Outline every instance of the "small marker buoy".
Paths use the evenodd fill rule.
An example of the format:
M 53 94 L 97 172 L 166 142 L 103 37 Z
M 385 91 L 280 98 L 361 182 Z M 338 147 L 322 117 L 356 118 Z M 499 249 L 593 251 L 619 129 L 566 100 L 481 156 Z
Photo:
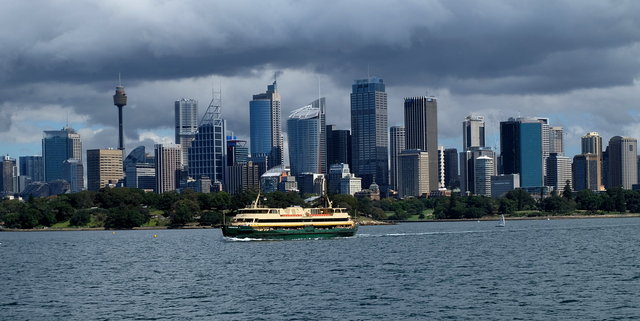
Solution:
M 152 236 L 155 238 L 158 236 L 155 234 Z
M 117 234 L 115 233 L 117 232 L 112 232 L 113 235 Z

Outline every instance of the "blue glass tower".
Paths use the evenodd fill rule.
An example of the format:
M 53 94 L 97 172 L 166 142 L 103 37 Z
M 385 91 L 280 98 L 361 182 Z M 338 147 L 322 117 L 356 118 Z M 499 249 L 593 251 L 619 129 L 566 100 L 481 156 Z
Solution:
M 387 96 L 385 89 L 385 84 L 381 78 L 372 77 L 366 79 L 356 80 L 352 86 L 351 101 L 352 154 L 352 166 L 355 174 L 362 178 L 362 186 L 367 187 L 375 181 L 384 191 L 388 190 L 389 181 L 388 156 L 388 131 Z
M 250 103 L 250 149 L 252 155 L 268 155 L 269 168 L 283 163 L 283 158 L 282 149 L 283 141 L 281 131 L 281 107 L 280 96 L 277 90 L 277 84 L 274 80 L 273 84 L 268 86 L 266 92 L 254 95 Z
M 537 119 L 530 119 L 520 118 L 516 119 L 510 118 L 509 120 L 500 123 L 501 161 L 502 174 L 520 174 L 520 187 L 538 187 L 543 186 L 543 144 L 542 140 L 543 122 Z
M 42 141 L 42 150 L 44 162 L 44 179 L 48 182 L 61 179 L 70 179 L 64 175 L 63 168 L 63 162 L 69 159 L 73 159 L 82 160 L 82 146 L 79 135 L 71 127 L 65 127 L 61 130 L 57 131 L 45 131 Z
M 292 112 L 287 120 L 291 174 L 295 176 L 299 176 L 303 173 L 322 173 L 321 148 L 322 127 L 321 120 L 323 114 L 320 109 L 311 105 L 307 105 Z

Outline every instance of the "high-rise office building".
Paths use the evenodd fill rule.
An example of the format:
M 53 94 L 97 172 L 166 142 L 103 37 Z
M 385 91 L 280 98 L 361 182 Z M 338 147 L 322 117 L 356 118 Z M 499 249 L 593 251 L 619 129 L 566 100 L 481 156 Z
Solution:
M 7 155 L 2 157 L 2 161 L 1 163 L 2 171 L 0 174 L 0 195 L 8 195 L 12 194 L 17 193 L 18 189 L 17 182 L 17 177 L 16 160 L 11 158 Z
M 491 177 L 495 175 L 495 162 L 494 158 L 486 156 L 481 156 L 476 158 L 474 164 L 474 185 L 475 195 L 478 195 L 490 197 L 491 195 Z
M 29 177 L 33 181 L 44 181 L 44 164 L 42 156 L 20 156 L 19 159 L 19 176 L 25 176 Z
M 155 192 L 160 194 L 169 191 L 177 190 L 178 185 L 176 172 L 181 168 L 181 156 L 182 158 L 181 146 L 176 144 L 172 145 L 156 144 L 154 147 L 155 154 L 156 182 Z
M 208 177 L 212 182 L 221 184 L 224 180 L 223 176 L 226 163 L 226 122 L 221 117 L 221 101 L 219 96 L 215 96 L 212 100 L 207 109 L 198 128 L 197 132 L 189 148 L 188 155 L 188 175 L 195 179 L 199 179 L 203 177 Z
M 546 182 L 545 186 L 551 187 L 558 191 L 562 191 L 568 182 L 571 186 L 572 178 L 572 171 L 571 166 L 572 162 L 570 157 L 563 156 L 558 153 L 550 153 L 550 155 L 547 159 L 547 169 Z
M 341 194 L 341 181 L 343 178 L 347 178 L 351 176 L 351 171 L 350 173 L 349 165 L 345 163 L 338 164 L 332 164 L 330 167 L 328 177 L 328 193 L 333 194 Z
M 174 102 L 175 111 L 174 115 L 175 119 L 175 143 L 182 145 L 182 165 L 188 165 L 188 156 L 189 148 L 198 130 L 197 108 L 198 104 L 197 100 L 183 98 Z
M 122 151 L 120 150 L 108 149 L 91 149 L 87 151 L 87 189 L 91 191 L 97 191 L 102 188 L 107 187 L 115 187 L 119 181 L 123 179 L 123 168 Z
M 406 141 L 405 145 L 407 149 L 419 149 L 429 153 L 429 188 L 437 191 L 440 187 L 440 176 L 438 170 L 438 156 L 437 152 L 438 148 L 437 111 L 437 98 L 423 96 L 419 97 L 404 98 L 404 113 L 406 137 Z
M 272 167 L 283 164 L 283 139 L 281 131 L 281 100 L 279 92 L 277 90 L 277 84 L 274 80 L 273 84 L 268 86 L 266 92 L 254 95 L 250 103 L 250 145 L 251 154 L 263 154 L 268 155 L 268 166 Z
M 337 130 L 335 125 L 326 125 L 327 159 L 327 166 L 340 163 L 349 164 L 351 163 L 352 155 L 352 143 L 350 130 Z
M 598 188 L 595 190 L 600 190 L 604 189 L 605 181 L 605 177 L 609 173 L 605 169 L 603 148 L 602 139 L 598 132 L 590 132 L 581 137 L 581 154 L 592 154 L 597 156 L 597 172 L 594 173 L 590 173 L 590 175 L 597 175 L 597 180 Z M 590 184 L 595 184 L 595 181 L 591 181 L 589 186 L 593 186 Z
M 237 139 L 237 136 L 227 136 L 227 153 L 226 151 L 227 159 L 227 166 L 232 166 L 236 164 L 245 163 L 249 160 L 249 148 L 247 147 L 246 140 Z
M 501 162 L 502 174 L 520 174 L 520 187 L 542 187 L 544 174 L 543 169 L 543 128 L 544 122 L 538 119 L 515 118 L 511 118 L 507 121 L 500 122 L 500 134 Z
M 556 153 L 560 156 L 564 156 L 564 131 L 563 127 L 559 126 L 549 126 L 549 153 Z
M 431 173 L 430 168 L 429 155 L 426 151 L 419 149 L 408 149 L 401 152 L 399 159 L 400 166 L 399 187 L 398 192 L 400 197 L 414 196 L 419 197 L 429 193 L 431 189 L 429 184 L 432 181 L 428 178 Z
M 445 180 L 445 150 L 444 146 L 438 146 L 437 152 L 438 162 L 438 183 L 439 189 L 443 189 L 446 187 Z
M 477 159 L 481 157 L 488 157 L 493 159 L 492 165 L 494 166 L 493 173 L 497 173 L 496 164 L 496 156 L 495 151 L 488 147 L 471 147 L 460 153 L 460 190 L 462 194 L 477 194 L 475 189 L 476 185 L 475 179 L 477 176 L 475 172 L 476 165 L 475 164 Z
M 352 91 L 350 96 L 351 104 L 352 161 L 351 168 L 355 175 L 361 178 L 363 186 L 370 186 L 374 181 L 382 187 L 383 191 L 387 191 L 389 178 L 388 169 L 388 128 L 387 95 L 383 80 L 375 77 L 356 80 L 352 86 Z
M 79 134 L 69 127 L 65 127 L 61 130 L 53 131 L 44 131 L 44 137 L 42 140 L 42 150 L 44 162 L 44 177 L 45 181 L 50 182 L 55 180 L 64 179 L 69 179 L 63 175 L 63 162 L 69 159 L 73 159 L 82 160 L 82 145 Z
M 405 149 L 405 128 L 401 126 L 391 126 L 390 129 L 390 141 L 389 139 L 390 147 L 390 187 L 397 191 L 398 189 L 398 182 L 400 173 L 399 160 L 400 153 Z
M 600 157 L 595 154 L 579 154 L 574 156 L 572 166 L 572 173 L 573 189 L 576 191 L 587 189 L 594 191 L 599 191 L 601 184 L 600 177 L 601 166 Z
M 485 125 L 484 116 L 468 115 L 463 122 L 463 151 L 471 147 L 485 147 Z
M 320 122 L 319 153 L 320 173 L 324 174 L 328 172 L 327 157 L 327 137 L 326 128 L 327 130 L 326 121 L 326 100 L 324 96 L 315 100 L 310 103 L 311 106 L 320 110 L 319 120 Z
M 136 188 L 151 192 L 155 187 L 155 180 L 156 172 L 154 163 L 136 163 L 127 166 L 125 170 L 126 178 L 126 187 L 131 188 Z
M 520 181 L 519 174 L 510 174 L 504 175 L 496 175 L 491 177 L 491 196 L 495 198 L 502 197 L 510 191 L 520 187 L 519 183 Z
M 633 184 L 637 184 L 637 160 L 637 140 L 634 138 L 615 136 L 610 139 L 608 147 L 609 153 L 608 172 L 609 170 L 608 181 L 608 187 L 621 187 L 625 189 L 631 189 Z
M 444 150 L 444 161 L 445 187 L 452 189 L 459 186 L 459 174 L 458 157 L 458 153 L 456 148 L 448 148 Z
M 225 168 L 225 190 L 231 194 L 237 194 L 243 191 L 251 190 L 256 191 L 260 188 L 260 182 L 259 165 L 250 161 L 245 162 L 238 162 Z
M 84 190 L 84 167 L 82 161 L 75 159 L 68 159 L 63 162 L 63 174 L 66 178 L 65 180 L 69 183 L 69 187 L 71 192 L 76 193 Z M 118 150 L 117 152 L 122 156 L 122 151 Z M 122 164 L 119 165 L 122 167 Z
M 325 132 L 326 128 L 323 124 L 324 114 L 323 108 L 318 108 L 311 104 L 292 111 L 287 120 L 289 149 L 289 155 L 291 174 L 297 176 L 303 173 L 324 173 L 326 165 L 326 146 L 322 147 L 325 143 L 326 136 Z M 323 106 L 325 103 L 316 105 Z M 324 102 L 324 97 L 320 100 Z

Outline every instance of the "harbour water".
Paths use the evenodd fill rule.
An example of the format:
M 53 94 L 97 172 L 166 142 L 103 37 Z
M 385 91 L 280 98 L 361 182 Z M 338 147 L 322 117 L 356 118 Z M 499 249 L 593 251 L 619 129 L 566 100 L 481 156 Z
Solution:
M 0 320 L 443 320 L 597 320 L 636 319 L 640 311 L 640 218 L 534 221 L 508 221 L 505 228 L 496 228 L 496 222 L 409 223 L 390 226 L 362 226 L 356 237 L 341 239 L 281 241 L 236 241 L 223 239 L 220 230 L 93 231 L 61 232 L 0 232 Z

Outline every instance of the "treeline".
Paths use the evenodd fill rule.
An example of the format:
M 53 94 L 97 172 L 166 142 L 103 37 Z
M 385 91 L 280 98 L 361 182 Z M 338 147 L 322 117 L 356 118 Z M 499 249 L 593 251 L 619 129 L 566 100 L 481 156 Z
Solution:
M 154 223 L 176 227 L 191 224 L 210 226 L 222 224 L 224 219 L 255 200 L 258 192 L 248 191 L 235 195 L 230 195 L 224 192 L 208 193 L 198 193 L 188 190 L 182 193 L 170 192 L 160 194 L 127 188 L 105 188 L 95 192 L 87 191 L 44 198 L 31 198 L 25 202 L 17 200 L 4 200 L 0 202 L 0 224 L 6 227 L 27 229 L 52 226 L 67 221 L 69 226 L 88 227 L 103 227 L 109 229 L 124 229 L 142 226 L 154 219 Z M 522 189 L 516 189 L 497 199 L 480 196 L 460 196 L 455 194 L 450 197 L 432 198 L 410 198 L 401 200 L 390 198 L 374 201 L 367 198 L 356 198 L 350 195 L 331 195 L 333 206 L 347 208 L 353 216 L 365 216 L 381 220 L 434 219 L 474 219 L 489 215 L 502 214 L 516 216 L 567 215 L 579 210 L 587 214 L 622 213 L 629 212 L 640 213 L 640 191 L 632 191 L 619 188 L 613 188 L 601 193 L 584 190 L 575 194 L 566 188 L 561 194 L 555 193 L 539 202 Z M 261 204 L 268 207 L 284 207 L 296 205 L 306 207 L 321 206 L 322 198 L 306 203 L 298 193 L 275 192 L 261 196 Z

